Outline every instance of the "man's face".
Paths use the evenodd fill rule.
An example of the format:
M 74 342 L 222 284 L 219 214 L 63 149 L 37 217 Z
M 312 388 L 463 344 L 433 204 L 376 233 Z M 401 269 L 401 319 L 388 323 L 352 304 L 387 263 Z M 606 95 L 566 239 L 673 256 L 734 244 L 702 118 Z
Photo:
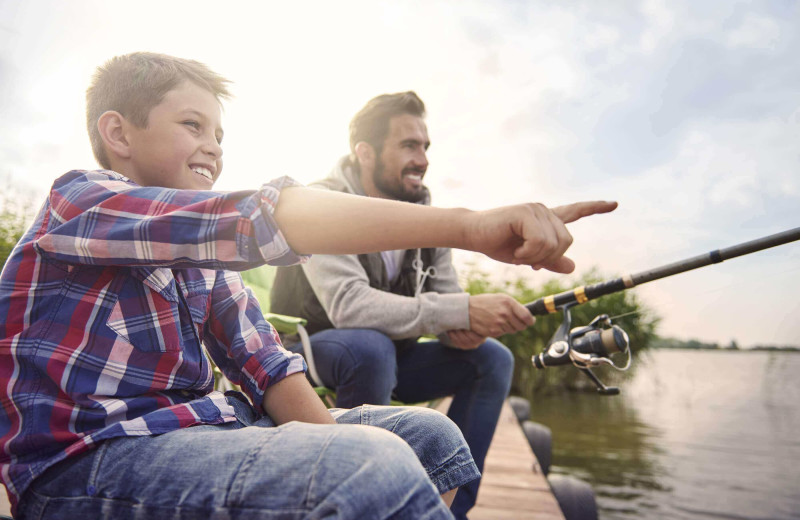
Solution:
M 426 151 L 430 145 L 426 125 L 421 117 L 408 114 L 404 114 L 390 119 L 388 135 L 384 142 L 382 151 L 376 159 L 375 169 L 372 174 L 373 183 L 384 197 L 409 202 L 418 202 L 424 198 L 424 193 L 422 181 L 428 166 Z
M 188 80 L 166 94 L 162 102 L 150 111 L 146 128 L 131 128 L 129 133 L 130 167 L 124 174 L 142 186 L 157 186 L 180 189 L 210 190 L 222 171 L 222 149 L 220 145 L 222 139 L 221 112 L 219 103 L 213 94 Z

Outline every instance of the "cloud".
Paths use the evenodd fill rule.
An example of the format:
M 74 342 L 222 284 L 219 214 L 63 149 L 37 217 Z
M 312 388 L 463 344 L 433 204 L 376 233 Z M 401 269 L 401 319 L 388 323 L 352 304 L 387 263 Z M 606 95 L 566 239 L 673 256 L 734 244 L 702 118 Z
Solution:
M 766 16 L 751 13 L 747 13 L 743 18 L 740 24 L 732 30 L 727 33 L 725 40 L 726 44 L 732 48 L 740 48 L 744 47 L 754 49 L 762 49 L 771 50 L 776 48 L 781 38 L 782 33 L 780 25 L 773 18 Z

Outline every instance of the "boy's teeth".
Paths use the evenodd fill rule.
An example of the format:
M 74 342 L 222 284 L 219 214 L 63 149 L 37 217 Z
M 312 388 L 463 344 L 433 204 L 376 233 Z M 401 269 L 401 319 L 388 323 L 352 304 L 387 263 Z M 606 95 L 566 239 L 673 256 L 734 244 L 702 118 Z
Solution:
M 209 179 L 209 180 L 213 180 L 212 177 L 210 170 L 207 169 L 202 167 L 193 167 L 192 170 L 193 171 Z

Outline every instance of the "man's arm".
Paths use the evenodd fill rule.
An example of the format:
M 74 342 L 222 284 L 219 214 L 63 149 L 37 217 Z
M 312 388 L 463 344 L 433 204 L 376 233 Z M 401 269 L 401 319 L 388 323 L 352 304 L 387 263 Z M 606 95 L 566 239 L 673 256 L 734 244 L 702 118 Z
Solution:
M 300 253 L 349 254 L 424 247 L 451 247 L 481 252 L 496 260 L 508 263 L 528 265 L 566 274 L 574 270 L 574 263 L 563 255 L 573 240 L 564 224 L 586 216 L 613 211 L 617 203 L 604 201 L 582 202 L 550 209 L 540 204 L 524 204 L 483 211 L 437 208 L 367 197 L 361 197 L 326 191 L 303 188 L 288 188 L 283 190 L 273 215 L 293 250 Z
M 511 297 L 505 294 L 488 294 L 468 295 L 468 308 L 464 311 L 468 313 L 469 329 L 452 330 L 440 335 L 440 340 L 457 348 L 464 349 L 475 349 L 488 337 L 495 337 L 520 331 L 534 324 L 535 320 L 527 309 Z M 449 249 L 439 249 L 434 259 L 437 276 L 431 280 L 430 287 L 432 291 L 449 293 L 458 292 L 463 292 L 457 282 L 457 275 L 452 264 L 452 256 Z
M 371 328 L 380 331 L 394 339 L 400 339 L 438 333 L 450 328 L 468 328 L 469 295 L 462 292 L 451 294 L 439 294 L 435 292 L 424 292 L 417 298 L 399 295 L 373 288 L 363 267 L 355 255 L 314 255 L 303 266 L 303 270 L 317 298 L 333 324 L 337 328 Z

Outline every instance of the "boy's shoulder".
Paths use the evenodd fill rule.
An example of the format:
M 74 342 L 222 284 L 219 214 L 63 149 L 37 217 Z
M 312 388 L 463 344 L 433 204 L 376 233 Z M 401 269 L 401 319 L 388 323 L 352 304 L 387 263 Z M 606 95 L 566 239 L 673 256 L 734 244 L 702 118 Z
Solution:
M 138 186 L 130 180 L 117 172 L 107 170 L 72 170 L 59 177 L 54 181 L 48 196 L 50 207 L 62 218 L 68 220 L 73 216 L 92 207 L 115 194 L 127 191 Z
M 131 180 L 119 173 L 109 170 L 71 170 L 57 178 L 53 184 L 53 189 L 60 189 L 67 186 L 87 182 L 97 183 L 120 182 L 128 185 L 135 184 Z

